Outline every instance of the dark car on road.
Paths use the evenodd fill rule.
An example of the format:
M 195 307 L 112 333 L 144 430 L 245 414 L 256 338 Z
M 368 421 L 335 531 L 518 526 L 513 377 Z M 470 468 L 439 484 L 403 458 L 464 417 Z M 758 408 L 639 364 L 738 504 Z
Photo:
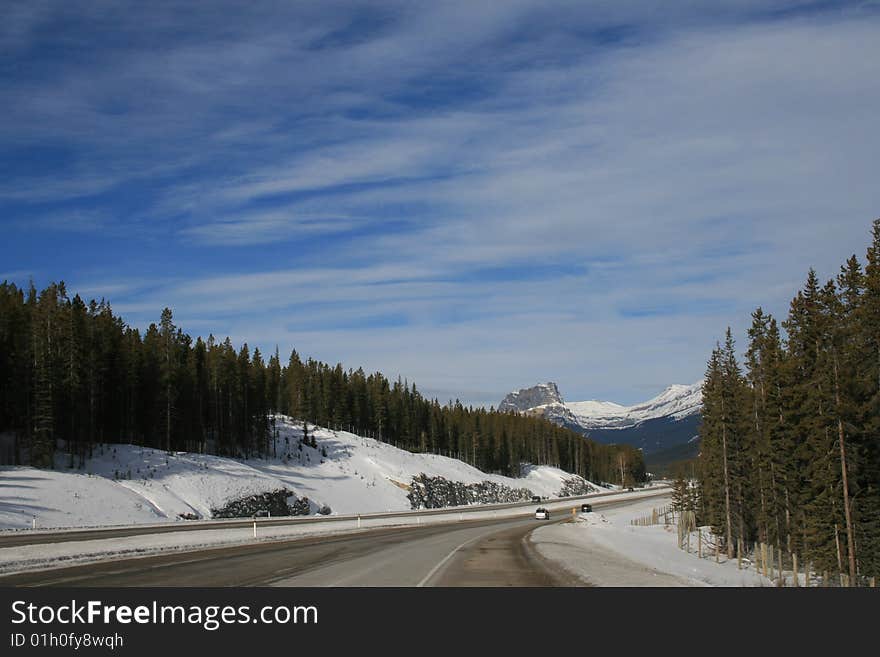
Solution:
M 581 505 L 581 512 L 584 513 L 592 512 L 592 506 L 589 504 L 585 503 Z

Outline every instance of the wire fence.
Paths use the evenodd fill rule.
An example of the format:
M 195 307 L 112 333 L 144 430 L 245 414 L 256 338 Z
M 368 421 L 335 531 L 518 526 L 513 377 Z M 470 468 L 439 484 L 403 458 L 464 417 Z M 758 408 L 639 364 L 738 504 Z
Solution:
M 817 572 L 811 563 L 805 563 L 796 552 L 784 550 L 781 546 L 760 542 L 747 543 L 741 540 L 728 541 L 713 532 L 709 526 L 698 526 L 695 511 L 677 508 L 671 504 L 651 509 L 651 513 L 630 519 L 630 526 L 646 527 L 660 525 L 668 527 L 676 526 L 679 548 L 702 559 L 710 559 L 720 564 L 736 560 L 738 570 L 753 570 L 777 587 L 876 587 L 876 578 L 863 576 L 852 578 L 846 573 Z

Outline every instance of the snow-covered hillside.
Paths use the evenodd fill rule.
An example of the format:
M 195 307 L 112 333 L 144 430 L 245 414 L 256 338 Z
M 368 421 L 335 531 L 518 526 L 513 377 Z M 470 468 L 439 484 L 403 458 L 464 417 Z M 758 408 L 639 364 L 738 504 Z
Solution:
M 298 498 L 308 498 L 312 512 L 325 505 L 335 513 L 361 513 L 409 509 L 408 490 L 413 477 L 421 473 L 467 484 L 490 481 L 513 488 L 529 488 L 535 495 L 555 496 L 574 475 L 548 466 L 529 466 L 523 477 L 516 479 L 484 473 L 460 461 L 437 455 L 411 453 L 381 442 L 349 433 L 309 428 L 309 435 L 314 437 L 318 447 L 300 446 L 303 426 L 286 418 L 278 418 L 277 458 L 241 460 L 189 453 L 169 453 L 159 450 L 119 444 L 98 446 L 83 470 L 67 470 L 65 455 L 60 456 L 55 471 L 25 467 L 0 467 L 0 528 L 30 528 L 35 516 L 37 527 L 66 527 L 159 522 L 179 519 L 183 513 L 208 519 L 212 512 L 239 498 L 286 489 Z

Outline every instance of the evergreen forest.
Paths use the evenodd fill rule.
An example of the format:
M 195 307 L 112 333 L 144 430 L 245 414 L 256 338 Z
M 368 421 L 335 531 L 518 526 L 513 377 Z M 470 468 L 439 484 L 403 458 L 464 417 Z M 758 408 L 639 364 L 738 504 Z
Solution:
M 823 283 L 811 269 L 802 288 L 791 301 L 787 317 L 781 322 L 758 307 L 753 313 L 745 351 L 740 359 L 730 328 L 710 356 L 704 380 L 700 454 L 696 470 L 699 494 L 696 504 L 701 523 L 711 524 L 731 557 L 738 547 L 762 543 L 775 547 L 776 553 L 812 566 L 816 572 L 843 573 L 853 584 L 880 575 L 880 219 L 875 220 L 864 266 L 855 255 L 845 262 L 834 279 Z
M 436 453 L 461 459 L 486 472 L 519 477 L 522 463 L 554 465 L 592 480 L 628 484 L 646 479 L 641 452 L 630 446 L 601 445 L 543 419 L 427 399 L 412 383 L 327 364 L 300 356 L 294 349 L 285 364 L 276 349 L 268 358 L 257 348 L 233 345 L 230 339 L 192 338 L 175 325 L 171 309 L 163 310 L 158 324 L 151 324 L 143 334 L 115 314 L 106 300 L 85 302 L 79 295 L 70 295 L 64 283 L 53 283 L 38 293 L 32 282 L 27 290 L 5 281 L 0 287 L 0 432 L 14 437 L 9 463 L 81 468 L 97 443 L 128 443 L 175 451 L 198 452 L 244 458 L 273 456 L 273 416 L 279 413 L 320 426 L 371 437 L 410 451 Z

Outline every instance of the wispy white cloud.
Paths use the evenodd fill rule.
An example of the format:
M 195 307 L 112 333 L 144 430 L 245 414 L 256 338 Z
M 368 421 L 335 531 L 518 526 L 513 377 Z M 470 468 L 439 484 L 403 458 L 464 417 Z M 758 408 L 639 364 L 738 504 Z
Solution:
M 303 213 L 294 207 L 289 209 L 279 209 L 271 211 L 247 213 L 208 223 L 203 223 L 181 230 L 182 235 L 189 236 L 203 244 L 232 245 L 240 245 L 260 244 L 282 240 L 294 235 L 301 237 L 311 234 L 343 233 L 363 224 L 362 220 L 344 216 L 324 215 L 317 213 Z
M 880 196 L 874 177 L 879 143 L 875 112 L 880 103 L 880 16 L 862 8 L 796 12 L 802 3 L 715 3 L 709 15 L 687 3 L 560 3 L 550 10 L 535 1 L 486 5 L 442 3 L 416 9 L 407 3 L 386 5 L 356 30 L 358 12 L 347 5 L 269 24 L 245 12 L 221 40 L 208 22 L 201 39 L 185 38 L 159 53 L 137 47 L 88 69 L 70 66 L 60 82 L 0 87 L 0 100 L 14 108 L 0 139 L 90 145 L 69 175 L 52 176 L 42 188 L 7 180 L 0 196 L 17 202 L 44 203 L 80 196 L 95 197 L 136 183 L 152 185 L 148 201 L 127 214 L 143 231 L 159 225 L 192 251 L 225 249 L 230 258 L 197 273 L 178 271 L 151 286 L 116 289 L 116 308 L 137 322 L 155 321 L 162 306 L 171 305 L 186 325 L 272 348 L 276 342 L 330 360 L 401 373 L 428 389 L 451 390 L 459 380 L 481 400 L 540 379 L 557 379 L 568 398 L 613 396 L 635 402 L 649 387 L 698 379 L 707 351 L 727 323 L 741 329 L 757 303 L 780 315 L 810 264 L 829 277 L 852 251 L 862 251 Z M 263 248 L 273 260 L 251 255 Z

